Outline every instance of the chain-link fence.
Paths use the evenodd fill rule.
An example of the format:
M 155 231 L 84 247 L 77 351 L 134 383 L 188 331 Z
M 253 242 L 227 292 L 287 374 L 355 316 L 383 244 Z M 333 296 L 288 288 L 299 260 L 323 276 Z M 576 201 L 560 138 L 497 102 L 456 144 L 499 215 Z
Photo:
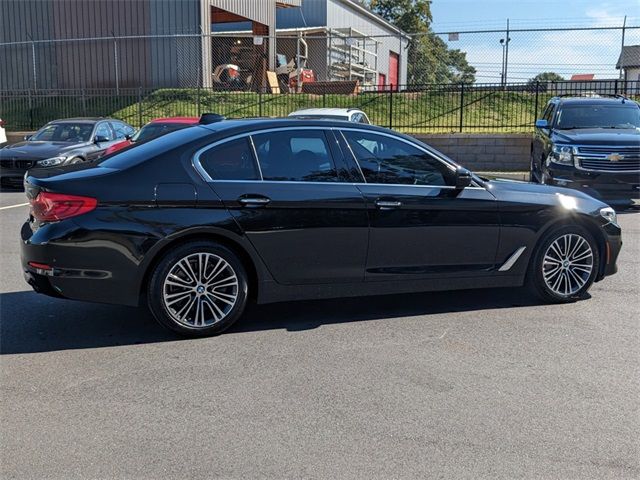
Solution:
M 232 117 L 261 116 L 282 116 L 303 107 L 361 107 L 375 123 L 408 131 L 528 131 L 536 115 L 550 96 L 558 94 L 622 94 L 637 98 L 640 67 L 640 26 L 606 26 L 595 28 L 499 29 L 479 31 L 433 33 L 417 36 L 400 35 L 372 36 L 354 29 L 318 27 L 280 31 L 275 38 L 254 36 L 249 30 L 208 35 L 186 34 L 108 37 L 0 43 L 0 115 L 12 130 L 37 128 L 45 122 L 59 117 L 92 115 L 120 117 L 138 127 L 154 117 L 199 114 L 210 110 Z

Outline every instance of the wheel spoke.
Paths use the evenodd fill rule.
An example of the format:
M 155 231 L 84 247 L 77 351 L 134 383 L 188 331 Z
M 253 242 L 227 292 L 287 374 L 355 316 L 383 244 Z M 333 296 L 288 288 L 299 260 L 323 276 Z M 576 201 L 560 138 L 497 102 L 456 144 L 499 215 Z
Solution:
M 572 233 L 563 235 L 555 239 L 548 247 L 543 257 L 542 270 L 543 278 L 548 288 L 557 295 L 568 297 L 577 293 L 588 281 L 593 269 L 593 251 L 588 241 L 580 235 Z

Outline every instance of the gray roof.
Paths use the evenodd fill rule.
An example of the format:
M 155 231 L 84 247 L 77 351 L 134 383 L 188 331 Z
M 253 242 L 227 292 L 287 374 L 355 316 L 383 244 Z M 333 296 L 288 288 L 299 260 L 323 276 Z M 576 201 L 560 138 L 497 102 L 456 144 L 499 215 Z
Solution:
M 622 50 L 616 65 L 617 69 L 623 68 L 636 67 L 640 67 L 640 45 L 632 45 L 630 46 L 624 46 Z

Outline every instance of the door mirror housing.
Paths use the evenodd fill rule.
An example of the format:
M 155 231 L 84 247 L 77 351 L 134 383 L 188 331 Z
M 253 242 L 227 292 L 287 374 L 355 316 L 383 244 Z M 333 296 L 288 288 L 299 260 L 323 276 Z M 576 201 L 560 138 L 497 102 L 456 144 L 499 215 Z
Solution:
M 31 139 L 32 135 L 28 134 L 30 135 L 24 135 L 23 139 L 25 140 L 23 141 L 29 141 Z
M 548 121 L 545 119 L 537 119 L 535 123 L 535 127 L 541 129 L 547 129 L 549 128 Z
M 110 141 L 108 137 L 103 135 L 96 135 L 94 139 L 94 143 L 96 143 L 96 144 Z
M 458 167 L 455 174 L 455 189 L 461 190 L 471 185 L 473 180 L 473 176 L 472 172 L 467 169 L 463 167 Z

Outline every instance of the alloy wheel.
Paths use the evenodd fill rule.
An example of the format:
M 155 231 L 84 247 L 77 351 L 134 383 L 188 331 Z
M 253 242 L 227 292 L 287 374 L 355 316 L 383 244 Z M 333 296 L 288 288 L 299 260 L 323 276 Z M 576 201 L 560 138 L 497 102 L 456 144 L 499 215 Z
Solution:
M 591 246 L 585 238 L 575 233 L 569 233 L 556 238 L 549 246 L 545 253 L 542 266 L 544 282 L 549 290 L 561 297 L 570 297 L 580 291 L 589 280 L 594 266 L 594 258 Z
M 179 323 L 192 328 L 202 328 L 209 327 L 223 320 L 234 307 L 238 298 L 238 278 L 235 271 L 228 262 L 219 256 L 212 253 L 202 252 L 188 255 L 175 263 L 166 276 L 163 283 L 163 301 L 166 308 L 172 318 Z

